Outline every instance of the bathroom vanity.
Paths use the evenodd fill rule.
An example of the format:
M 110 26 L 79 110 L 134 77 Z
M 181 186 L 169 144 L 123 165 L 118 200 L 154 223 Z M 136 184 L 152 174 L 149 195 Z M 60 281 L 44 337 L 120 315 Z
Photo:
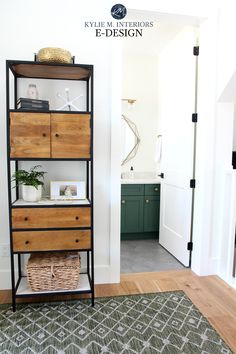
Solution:
M 160 204 L 160 183 L 148 183 L 141 180 L 134 180 L 128 179 L 122 181 L 121 190 L 121 239 L 124 240 L 147 239 L 158 239 L 159 235 L 159 226 Z

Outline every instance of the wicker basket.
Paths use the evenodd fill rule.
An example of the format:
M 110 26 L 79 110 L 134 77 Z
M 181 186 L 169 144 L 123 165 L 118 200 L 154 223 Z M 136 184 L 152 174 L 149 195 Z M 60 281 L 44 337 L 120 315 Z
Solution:
M 43 253 L 31 254 L 27 266 L 27 276 L 28 282 L 30 286 L 33 291 L 41 291 L 64 290 L 72 290 L 77 288 L 79 282 L 80 262 L 80 258 L 78 252 L 60 252 L 55 253 L 51 252 L 52 253 Z
M 37 61 L 44 62 L 67 63 L 73 63 L 73 59 L 71 53 L 68 51 L 61 48 L 51 47 L 47 47 L 45 48 L 40 49 L 36 57 Z

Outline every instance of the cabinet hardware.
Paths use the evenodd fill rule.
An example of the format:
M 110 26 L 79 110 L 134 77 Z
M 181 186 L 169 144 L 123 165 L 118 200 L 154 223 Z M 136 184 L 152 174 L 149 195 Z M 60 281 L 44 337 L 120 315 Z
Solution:
M 149 203 L 149 200 L 147 198 L 146 203 Z
M 59 137 L 59 134 L 57 133 L 56 132 L 55 137 Z
M 77 239 L 74 241 L 77 243 L 80 241 Z
M 155 189 L 154 187 L 154 191 L 158 191 L 158 190 L 157 186 Z
M 27 221 L 28 221 L 28 217 L 25 217 L 24 220 Z
M 30 243 L 29 242 L 28 240 L 26 241 L 25 242 L 26 245 Z
M 122 204 L 125 204 L 126 203 L 125 200 L 122 200 Z
M 77 220 L 79 220 L 79 217 L 77 216 L 74 218 Z
M 43 133 L 42 136 L 45 137 L 46 137 L 46 133 Z

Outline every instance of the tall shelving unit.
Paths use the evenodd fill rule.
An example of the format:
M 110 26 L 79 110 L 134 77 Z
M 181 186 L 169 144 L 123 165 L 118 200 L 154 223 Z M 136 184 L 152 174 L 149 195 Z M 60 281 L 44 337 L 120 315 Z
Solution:
M 33 61 L 6 60 L 6 69 L 7 145 L 8 180 L 10 242 L 12 291 L 12 301 L 13 311 L 16 311 L 16 298 L 48 295 L 91 294 L 92 307 L 94 303 L 94 234 L 93 211 L 93 65 L 45 63 Z M 86 199 L 69 202 L 65 201 L 53 204 L 47 201 L 38 203 L 24 202 L 21 198 L 19 188 L 12 185 L 12 173 L 19 169 L 22 161 L 66 161 L 83 162 L 86 173 Z M 80 275 L 80 280 L 78 288 L 74 290 L 33 292 L 29 287 L 22 271 L 22 255 L 37 252 L 55 252 L 78 251 L 86 254 L 86 271 Z M 46 112 L 17 109 L 18 83 L 22 78 L 37 79 L 66 80 L 75 80 L 85 82 L 86 111 L 65 111 L 51 110 Z

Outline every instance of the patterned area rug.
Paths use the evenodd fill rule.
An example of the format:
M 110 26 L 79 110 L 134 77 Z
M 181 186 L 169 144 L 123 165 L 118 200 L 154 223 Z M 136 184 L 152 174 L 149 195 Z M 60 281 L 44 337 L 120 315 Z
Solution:
M 100 353 L 117 354 L 133 354 L 137 353 L 147 354 L 158 353 L 173 354 L 177 353 L 194 354 L 216 354 L 220 353 L 227 354 L 232 352 L 212 327 L 182 291 L 114 297 L 112 298 L 97 298 L 93 309 L 89 300 L 34 304 L 18 304 L 16 313 L 12 312 L 10 305 L 0 305 L 0 354 L 7 353 L 14 354 L 18 353 L 27 354 L 35 353 L 54 354 L 96 354 Z

